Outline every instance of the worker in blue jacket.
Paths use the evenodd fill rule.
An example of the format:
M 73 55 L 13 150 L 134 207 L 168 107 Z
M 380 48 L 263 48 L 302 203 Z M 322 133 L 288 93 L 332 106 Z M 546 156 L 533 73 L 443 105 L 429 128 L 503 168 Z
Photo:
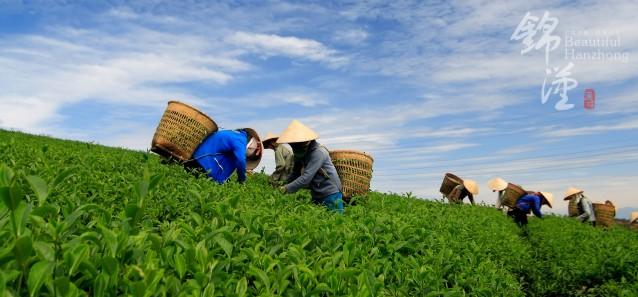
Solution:
M 539 218 L 542 218 L 541 207 L 544 204 L 548 205 L 551 209 L 553 201 L 553 197 L 552 193 L 546 192 L 535 192 L 523 196 L 517 200 L 516 205 L 513 209 L 508 212 L 508 215 L 513 218 L 516 223 L 521 227 L 526 226 L 528 223 L 527 216 L 530 212 Z
M 190 168 L 194 167 L 199 171 L 206 172 L 207 175 L 218 183 L 223 184 L 236 170 L 238 182 L 243 183 L 246 179 L 246 171 L 254 169 L 260 162 L 263 149 L 261 141 L 257 133 L 252 129 L 246 128 L 235 130 L 222 130 L 209 135 L 198 147 L 193 154 L 192 160 L 185 165 Z

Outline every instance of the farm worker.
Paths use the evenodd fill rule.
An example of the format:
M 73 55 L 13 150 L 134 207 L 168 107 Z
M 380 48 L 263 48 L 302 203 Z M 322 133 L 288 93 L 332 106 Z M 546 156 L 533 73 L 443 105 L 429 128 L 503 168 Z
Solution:
M 298 121 L 294 119 L 276 141 L 279 144 L 289 143 L 292 148 L 294 156 L 294 164 L 292 172 L 287 180 L 287 184 L 280 188 L 286 193 L 293 193 L 304 187 L 310 187 L 313 203 L 322 204 L 328 208 L 342 214 L 344 211 L 341 188 L 341 182 L 336 170 L 329 155 L 328 150 L 317 142 L 318 134 Z
M 508 212 L 508 215 L 513 218 L 516 223 L 520 226 L 526 226 L 528 223 L 527 216 L 531 211 L 536 217 L 542 218 L 541 207 L 544 204 L 548 205 L 551 209 L 553 202 L 553 197 L 552 193 L 546 192 L 535 192 L 530 194 L 527 194 L 518 199 L 514 208 Z
M 271 183 L 279 185 L 285 183 L 288 177 L 292 171 L 294 164 L 294 157 L 292 151 L 285 146 L 286 145 L 276 143 L 279 137 L 269 132 L 266 138 L 262 142 L 265 149 L 270 149 L 274 150 L 275 154 L 275 162 L 276 166 L 275 171 L 271 174 L 270 179 Z
M 574 187 L 571 187 L 566 190 L 564 201 L 575 199 L 576 204 L 578 207 L 578 211 L 579 215 L 577 219 L 582 222 L 586 222 L 590 223 L 595 226 L 596 224 L 596 219 L 595 214 L 592 203 L 584 194 L 584 191 Z
M 496 208 L 498 209 L 502 209 L 504 214 L 505 212 L 506 214 L 509 208 L 503 204 L 505 190 L 507 187 L 508 183 L 500 177 L 495 178 L 488 181 L 488 187 L 494 192 L 498 192 L 497 197 L 496 204 Z
M 633 213 L 632 211 L 629 222 L 630 224 L 637 223 L 638 223 L 638 211 L 634 211 Z
M 452 203 L 462 203 L 464 198 L 467 197 L 473 206 L 475 204 L 474 199 L 474 195 L 478 195 L 479 190 L 478 188 L 478 184 L 473 180 L 468 179 L 464 179 L 461 184 L 455 186 L 448 196 L 449 201 Z
M 206 172 L 208 176 L 217 182 L 222 184 L 231 176 L 233 172 L 237 171 L 237 178 L 238 182 L 243 183 L 246 179 L 246 172 L 255 168 L 259 163 L 261 159 L 263 148 L 261 141 L 256 131 L 250 128 L 244 128 L 235 130 L 221 130 L 210 135 L 198 146 L 193 155 L 193 160 L 184 165 L 188 167 L 193 167 Z

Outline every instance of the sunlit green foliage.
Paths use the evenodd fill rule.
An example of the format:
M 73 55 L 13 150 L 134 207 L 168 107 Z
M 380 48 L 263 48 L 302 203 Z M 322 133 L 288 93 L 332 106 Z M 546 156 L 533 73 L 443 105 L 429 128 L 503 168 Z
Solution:
M 521 237 L 518 228 L 507 218 L 492 208 L 447 204 L 391 194 L 370 193 L 363 203 L 347 207 L 346 215 L 338 215 L 311 203 L 308 193 L 285 195 L 272 188 L 264 174 L 253 174 L 244 186 L 233 182 L 222 185 L 186 173 L 180 166 L 162 164 L 156 156 L 146 153 L 4 131 L 0 131 L 0 291 L 9 296 L 329 296 L 490 296 L 624 294 L 636 294 L 636 234 L 625 230 L 601 231 L 561 218 L 530 221 L 530 238 Z M 581 249 L 586 256 L 573 254 Z M 595 257 L 589 263 L 586 254 Z

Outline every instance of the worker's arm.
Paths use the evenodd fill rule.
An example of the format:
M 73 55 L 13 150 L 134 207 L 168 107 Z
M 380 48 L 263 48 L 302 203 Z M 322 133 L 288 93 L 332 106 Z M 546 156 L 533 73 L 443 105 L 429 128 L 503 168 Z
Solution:
M 246 145 L 239 141 L 233 141 L 232 144 L 233 153 L 235 157 L 235 165 L 237 172 L 237 176 L 238 176 L 237 180 L 241 183 L 245 182 L 246 178 Z
M 582 198 L 579 202 L 582 210 L 583 210 L 583 213 L 577 217 L 580 222 L 583 222 L 589 219 L 592 215 L 593 211 L 590 207 L 590 206 L 589 202 L 588 204 L 586 198 Z
M 319 171 L 323 164 L 325 160 L 323 159 L 328 156 L 321 153 L 314 153 L 308 152 L 311 153 L 310 159 L 308 163 L 305 167 L 302 174 L 293 181 L 288 184 L 284 187 L 287 193 L 293 193 L 304 187 L 308 186 L 317 172 Z
M 498 195 L 495 207 L 499 209 L 503 207 L 502 201 L 503 197 L 502 191 L 497 191 Z
M 283 178 L 281 177 L 286 178 L 285 176 L 281 176 L 285 173 L 285 160 L 283 155 L 283 151 L 281 146 L 278 146 L 275 150 L 275 161 L 276 167 L 274 171 L 271 175 L 271 181 L 276 182 L 280 181 Z
M 303 167 L 303 162 L 301 161 L 298 161 L 294 162 L 293 168 L 289 175 L 288 175 L 286 179 L 285 184 L 289 184 L 300 176 L 301 176 L 301 172 Z
M 540 197 L 534 196 L 532 206 L 532 211 L 535 216 L 539 218 L 542 218 L 541 207 L 541 201 Z
M 275 159 L 276 167 L 275 172 L 280 172 L 284 170 L 286 163 L 286 161 L 284 155 L 283 156 L 284 151 L 282 146 L 278 146 L 275 151 Z

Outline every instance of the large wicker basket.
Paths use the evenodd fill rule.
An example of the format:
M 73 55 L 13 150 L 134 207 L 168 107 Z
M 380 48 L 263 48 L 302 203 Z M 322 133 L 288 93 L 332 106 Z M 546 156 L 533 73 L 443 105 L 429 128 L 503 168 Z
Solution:
M 598 226 L 609 227 L 613 225 L 616 213 L 615 207 L 611 201 L 607 201 L 604 203 L 593 203 L 594 212 L 596 217 L 596 222 Z
M 370 182 L 372 177 L 373 167 L 373 158 L 369 155 L 362 152 L 350 150 L 335 150 L 328 152 L 336 169 L 342 184 L 342 192 L 345 199 L 346 200 L 356 195 L 366 194 L 370 188 Z
M 580 215 L 579 212 L 578 208 L 577 199 L 574 199 L 573 196 L 570 200 L 569 198 L 568 210 L 568 214 L 570 217 L 574 217 Z
M 463 182 L 463 180 L 457 176 L 451 173 L 446 173 L 444 176 L 440 189 L 440 193 L 444 195 L 444 196 L 448 196 L 454 188 L 455 187 Z
M 518 199 L 528 193 L 520 186 L 515 184 L 509 183 L 503 194 L 503 205 L 507 206 L 511 208 L 514 208 Z
M 203 113 L 196 109 L 186 104 L 176 101 L 169 101 L 166 109 L 155 132 L 152 142 L 151 151 L 168 158 L 172 158 L 182 162 L 190 159 L 193 153 L 202 141 L 210 134 L 218 130 L 218 126 L 213 120 Z

